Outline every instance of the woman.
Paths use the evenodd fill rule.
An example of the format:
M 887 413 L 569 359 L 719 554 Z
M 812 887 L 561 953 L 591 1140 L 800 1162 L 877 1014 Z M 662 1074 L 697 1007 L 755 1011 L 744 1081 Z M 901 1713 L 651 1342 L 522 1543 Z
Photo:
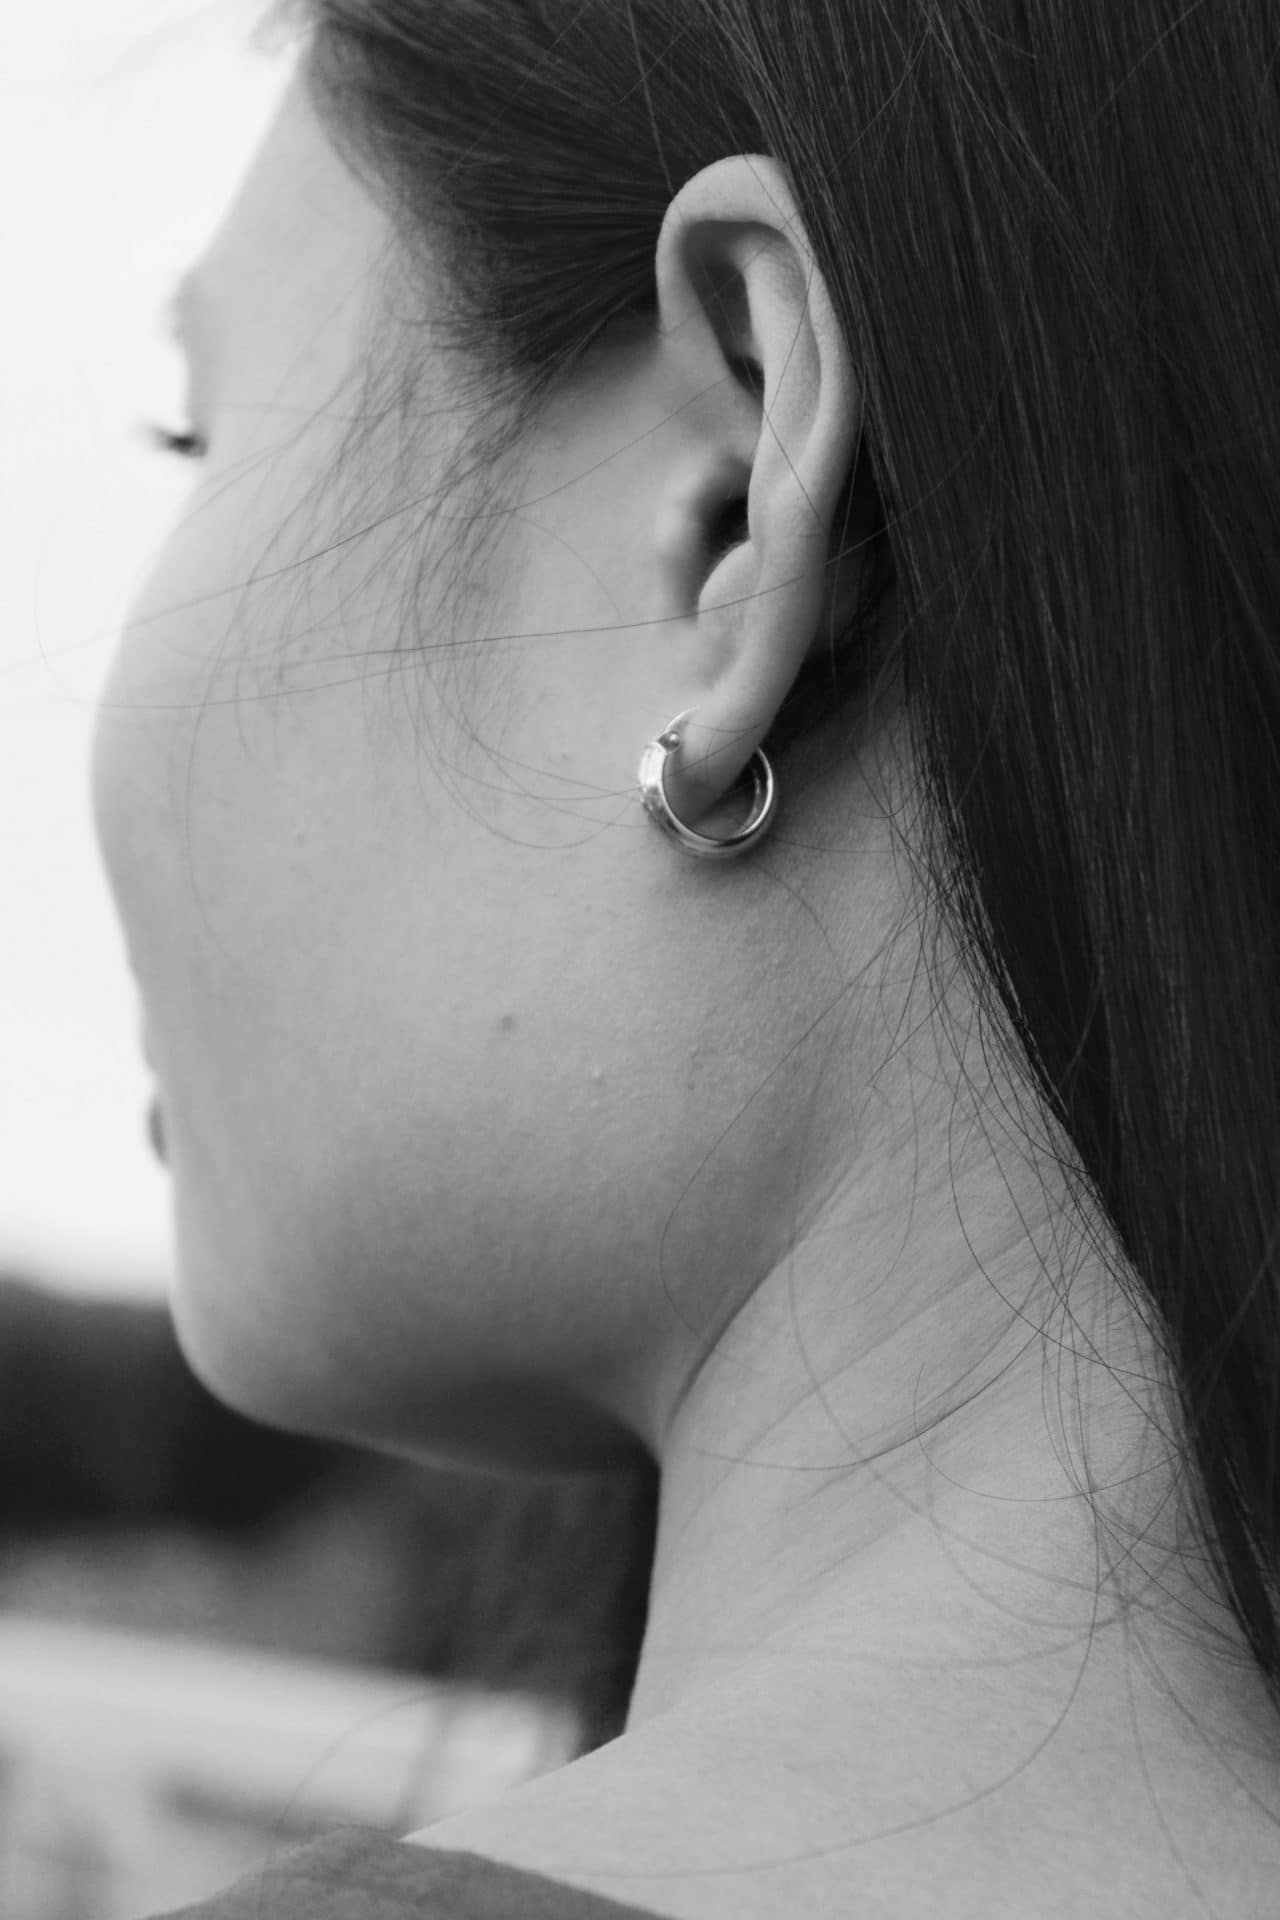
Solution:
M 175 1201 L 175 1317 L 190 1362 L 223 1399 L 263 1419 L 425 1459 L 537 1468 L 659 1459 L 663 1489 L 646 1635 L 624 1733 L 561 1771 L 402 1841 L 338 1837 L 208 1913 L 746 1917 L 1274 1914 L 1280 1885 L 1280 1268 L 1280 1006 L 1280 541 L 1280 16 L 1260 0 L 935 4 L 914 0 L 312 0 L 300 68 L 235 206 L 186 288 L 192 433 L 202 484 L 129 620 L 95 740 L 96 820 L 140 987 Z

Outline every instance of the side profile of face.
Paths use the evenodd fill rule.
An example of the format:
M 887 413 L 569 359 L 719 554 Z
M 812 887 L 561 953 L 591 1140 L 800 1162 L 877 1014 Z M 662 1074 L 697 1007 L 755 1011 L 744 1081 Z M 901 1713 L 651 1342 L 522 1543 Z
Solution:
M 218 1393 L 259 1417 L 414 1451 L 548 1462 L 590 1461 L 658 1434 L 706 1342 L 778 1253 L 795 1213 L 796 1157 L 778 1145 L 802 1136 L 810 1187 L 824 1178 L 810 1052 L 798 1046 L 837 987 L 829 934 L 790 886 L 761 863 L 691 861 L 659 835 L 637 802 L 636 772 L 643 745 L 704 694 L 724 662 L 711 602 L 735 600 L 735 574 L 698 549 L 712 439 L 735 404 L 698 362 L 639 335 L 604 349 L 512 458 L 513 509 L 478 542 L 476 514 L 490 505 L 466 465 L 482 434 L 455 357 L 432 345 L 430 317 L 388 301 L 389 220 L 337 154 L 297 78 L 198 274 L 190 324 L 191 412 L 210 445 L 196 490 L 128 617 L 97 727 L 92 784 L 99 838 L 137 979 L 173 1182 L 176 1323 L 191 1361 Z M 368 418 L 367 367 L 412 345 L 411 397 Z M 744 395 L 741 431 L 748 454 L 759 423 Z M 359 416 L 358 452 L 338 459 Z

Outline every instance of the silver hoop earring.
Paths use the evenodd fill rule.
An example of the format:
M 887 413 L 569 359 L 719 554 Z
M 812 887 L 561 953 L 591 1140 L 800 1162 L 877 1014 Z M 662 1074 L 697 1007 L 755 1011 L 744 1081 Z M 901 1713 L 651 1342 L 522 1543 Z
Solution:
M 657 738 L 646 745 L 639 765 L 639 786 L 642 803 L 652 819 L 675 843 L 697 856 L 722 859 L 737 856 L 759 844 L 771 826 L 777 809 L 777 793 L 772 767 L 762 750 L 757 747 L 749 763 L 753 775 L 754 795 L 751 811 L 741 827 L 723 839 L 700 834 L 680 821 L 672 809 L 665 791 L 664 774 L 669 755 L 681 745 L 681 728 L 695 710 L 689 709 L 679 715 Z

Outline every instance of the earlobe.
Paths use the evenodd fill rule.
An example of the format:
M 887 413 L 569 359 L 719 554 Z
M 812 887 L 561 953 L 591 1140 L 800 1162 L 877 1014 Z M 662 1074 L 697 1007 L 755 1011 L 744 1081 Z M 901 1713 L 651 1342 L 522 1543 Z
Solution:
M 667 759 L 666 790 L 674 810 L 691 826 L 731 788 L 765 737 L 819 634 L 834 514 L 853 464 L 861 410 L 850 353 L 783 170 L 768 156 L 737 155 L 715 163 L 686 183 L 667 210 L 655 259 L 662 350 L 697 403 L 696 453 L 671 490 L 664 548 L 664 598 L 671 610 L 692 623 L 696 679 L 704 688 L 684 728 L 680 751 Z M 672 707 L 689 705 L 674 688 Z

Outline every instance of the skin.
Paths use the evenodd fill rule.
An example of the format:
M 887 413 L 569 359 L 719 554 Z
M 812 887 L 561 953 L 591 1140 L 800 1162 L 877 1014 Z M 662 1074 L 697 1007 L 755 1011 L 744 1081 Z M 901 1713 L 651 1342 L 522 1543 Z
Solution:
M 696 719 L 667 787 L 682 818 L 719 833 L 742 817 L 733 785 L 857 573 L 831 567 L 832 520 L 861 414 L 855 371 L 781 170 L 762 156 L 733 156 L 684 185 L 671 204 L 655 256 L 661 326 L 611 337 L 484 484 L 467 466 L 485 422 L 429 289 L 406 292 L 384 212 L 333 151 L 297 80 L 206 256 L 191 338 L 193 419 L 212 444 L 193 499 L 128 617 L 94 741 L 93 803 L 163 1105 L 175 1214 L 174 1318 L 191 1364 L 224 1399 L 261 1418 L 410 1455 L 508 1466 L 607 1465 L 651 1449 L 664 1470 L 650 1621 L 626 1734 L 557 1774 L 414 1837 L 425 1846 L 465 1846 L 673 1916 L 846 1915 L 855 1882 L 868 1914 L 1021 1913 L 1050 1884 L 1064 1912 L 1202 1913 L 1194 1888 L 1246 1915 L 1279 1869 L 1277 1732 L 1240 1641 L 1192 1550 L 1165 1444 L 1154 1435 L 1156 1356 L 1079 1230 L 1010 1065 L 981 1059 L 970 997 L 944 943 L 935 951 L 949 1022 L 920 963 L 920 901 L 894 825 L 913 767 L 891 712 L 789 778 L 781 820 L 761 850 L 723 866 L 680 854 L 642 813 L 634 786 L 641 747 L 686 708 Z M 370 366 L 412 370 L 396 405 L 368 412 Z M 746 496 L 746 536 L 721 552 L 714 529 L 728 498 Z M 763 371 L 764 399 L 731 365 L 744 352 Z M 1055 1304 L 1052 1277 L 1067 1272 L 1072 1316 Z M 361 415 L 359 459 L 336 460 Z

